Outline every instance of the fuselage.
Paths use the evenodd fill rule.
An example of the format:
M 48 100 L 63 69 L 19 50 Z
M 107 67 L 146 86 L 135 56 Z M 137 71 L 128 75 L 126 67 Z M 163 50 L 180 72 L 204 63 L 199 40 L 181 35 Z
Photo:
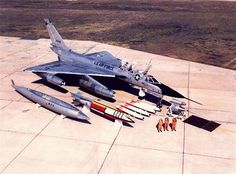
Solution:
M 110 62 L 100 61 L 95 58 L 91 57 L 75 52 L 71 50 L 65 50 L 61 48 L 57 47 L 52 47 L 52 50 L 60 57 L 60 61 L 68 62 L 73 64 L 76 65 L 76 64 L 83 65 L 95 68 L 112 72 L 117 75 L 120 76 L 124 75 L 124 72 L 121 71 L 119 67 L 114 66 L 110 64 L 108 63 Z
M 61 62 L 62 61 L 63 61 L 71 63 L 76 66 L 76 64 L 81 65 L 79 66 L 84 65 L 89 67 L 109 71 L 107 72 L 112 72 L 118 78 L 130 84 L 132 84 L 142 88 L 146 89 L 147 92 L 152 94 L 160 98 L 162 97 L 162 93 L 161 89 L 157 86 L 157 83 L 150 83 L 148 76 L 144 75 L 138 71 L 134 71 L 129 69 L 123 68 L 121 66 L 115 66 L 109 63 L 109 61 L 103 61 L 98 58 L 78 53 L 71 50 L 65 50 L 61 48 L 57 47 L 52 47 L 52 49 L 59 57 Z

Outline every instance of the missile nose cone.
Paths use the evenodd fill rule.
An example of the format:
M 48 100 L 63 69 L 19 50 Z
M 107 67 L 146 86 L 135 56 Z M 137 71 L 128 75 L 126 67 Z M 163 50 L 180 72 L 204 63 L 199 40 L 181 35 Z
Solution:
M 90 119 L 87 115 L 80 111 L 77 113 L 76 119 L 77 118 L 83 120 L 89 120 Z

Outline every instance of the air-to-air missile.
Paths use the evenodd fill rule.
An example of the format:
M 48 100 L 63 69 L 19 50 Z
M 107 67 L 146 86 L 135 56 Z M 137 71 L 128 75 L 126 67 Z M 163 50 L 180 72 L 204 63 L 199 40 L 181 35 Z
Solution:
M 136 118 L 143 120 L 144 118 L 142 115 L 135 112 L 123 106 L 121 106 L 117 107 L 118 110 L 122 112 L 124 112 L 129 115 Z
M 79 93 L 74 94 L 76 93 L 71 93 L 71 95 L 74 99 L 73 104 L 76 105 L 85 105 L 89 107 L 89 109 L 92 102 L 92 100 L 88 98 L 83 96 Z
M 151 114 L 144 110 L 131 105 L 132 104 L 126 103 L 122 105 L 121 106 L 133 111 L 142 115 L 149 117 Z
M 130 123 L 134 123 L 134 121 L 130 118 L 129 117 L 127 114 L 116 109 L 103 104 L 97 101 L 95 101 L 91 103 L 91 105 L 90 109 L 93 111 L 103 115 L 108 118 L 109 118 L 121 121 L 122 122 Z
M 75 99 L 74 102 L 76 104 L 81 104 L 89 107 L 90 110 L 96 113 L 103 115 L 103 116 L 111 119 L 118 120 L 122 122 L 130 123 L 134 123 L 134 121 L 130 118 L 129 117 L 126 113 L 122 112 L 121 112 L 117 109 L 110 107 L 98 101 L 93 101 L 85 97 L 78 93 L 77 94 L 71 93 L 72 97 Z
M 142 102 L 138 100 L 134 101 L 136 100 L 133 100 L 130 102 L 127 103 L 138 108 L 142 109 L 146 111 L 154 114 L 155 113 L 158 111 L 159 113 L 160 109 L 160 108 L 157 107 L 146 103 Z
M 31 89 L 15 85 L 13 79 L 12 82 L 12 87 L 18 92 L 25 97 L 34 102 L 50 110 L 60 114 L 66 117 L 75 119 L 84 120 L 89 120 L 89 117 L 88 117 L 82 112 L 73 106 L 63 101 L 48 95 L 38 91 Z

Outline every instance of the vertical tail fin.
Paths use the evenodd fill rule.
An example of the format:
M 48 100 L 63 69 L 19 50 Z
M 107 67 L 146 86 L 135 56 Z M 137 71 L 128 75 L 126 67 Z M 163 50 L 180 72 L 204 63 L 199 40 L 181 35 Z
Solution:
M 62 38 L 54 26 L 49 19 L 45 18 L 47 19 L 44 19 L 45 23 L 46 26 L 53 46 L 58 46 L 56 47 L 62 48 L 68 50 L 70 49 L 65 45 L 65 44 Z

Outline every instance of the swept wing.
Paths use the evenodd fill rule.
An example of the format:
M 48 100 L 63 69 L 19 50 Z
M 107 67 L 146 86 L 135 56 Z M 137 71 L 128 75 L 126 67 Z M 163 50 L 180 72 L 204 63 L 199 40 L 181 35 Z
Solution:
M 42 72 L 56 74 L 64 74 L 83 75 L 99 76 L 110 77 L 115 77 L 116 75 L 116 74 L 110 71 L 108 71 L 105 69 L 98 69 L 94 67 L 83 65 L 78 64 L 74 64 L 67 62 L 59 61 L 55 61 L 53 62 L 52 62 L 36 66 L 25 69 L 24 71 L 38 72 Z
M 93 58 L 91 59 L 101 62 L 105 62 L 103 63 L 109 62 L 109 65 L 116 67 L 120 67 L 121 65 L 121 60 L 115 57 L 110 53 L 106 51 L 100 51 L 102 52 L 98 52 L 89 54 L 85 54 L 86 57 Z

